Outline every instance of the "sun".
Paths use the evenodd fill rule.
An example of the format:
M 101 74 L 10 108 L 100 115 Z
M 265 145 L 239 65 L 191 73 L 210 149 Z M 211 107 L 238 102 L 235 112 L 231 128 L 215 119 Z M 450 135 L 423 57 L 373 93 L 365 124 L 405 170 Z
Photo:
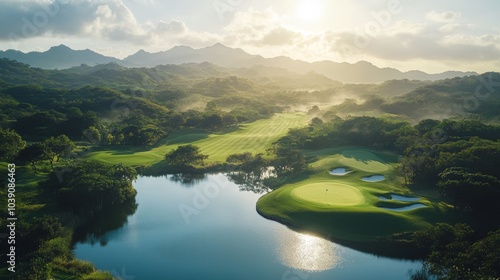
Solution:
M 316 0 L 309 0 L 307 1 L 303 1 L 298 5 L 297 10 L 297 14 L 300 19 L 307 21 L 313 21 L 319 19 L 322 15 L 323 6 L 320 1 Z

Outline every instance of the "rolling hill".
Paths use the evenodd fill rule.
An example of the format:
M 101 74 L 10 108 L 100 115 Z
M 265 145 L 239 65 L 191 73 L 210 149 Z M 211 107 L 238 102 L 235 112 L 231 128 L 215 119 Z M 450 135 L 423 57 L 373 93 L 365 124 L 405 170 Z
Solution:
M 449 78 L 478 75 L 474 72 L 449 71 L 437 74 L 430 74 L 417 70 L 405 72 L 392 68 L 380 68 L 366 61 L 360 61 L 356 63 L 340 63 L 331 61 L 307 62 L 282 56 L 271 58 L 265 58 L 259 55 L 252 55 L 241 49 L 231 48 L 218 43 L 212 46 L 199 49 L 194 49 L 187 46 L 177 46 L 162 52 L 152 53 L 142 50 L 121 60 L 104 56 L 90 50 L 73 50 L 66 46 L 62 45 L 52 48 L 45 52 L 36 52 L 24 53 L 12 50 L 0 51 L 0 58 L 8 58 L 37 67 L 47 69 L 62 69 L 74 67 L 84 64 L 93 66 L 99 64 L 116 63 L 126 67 L 154 67 L 160 65 L 208 62 L 226 68 L 250 68 L 254 66 L 265 66 L 285 69 L 292 72 L 303 74 L 313 72 L 323 75 L 331 79 L 345 83 L 379 83 L 389 80 L 407 79 L 412 80 L 427 80 L 434 81 Z

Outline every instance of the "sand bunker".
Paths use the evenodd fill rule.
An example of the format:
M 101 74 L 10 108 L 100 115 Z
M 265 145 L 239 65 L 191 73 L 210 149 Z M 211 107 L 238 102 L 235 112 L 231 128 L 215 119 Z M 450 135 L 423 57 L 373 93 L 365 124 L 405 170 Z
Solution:
M 413 202 L 418 201 L 421 199 L 417 197 L 410 197 L 393 194 L 390 195 L 391 198 L 387 198 L 383 196 L 378 196 L 379 199 L 384 201 L 391 200 L 391 199 L 394 200 L 405 202 Z
M 345 168 L 337 168 L 335 169 L 334 169 L 330 171 L 329 170 L 329 174 L 336 176 L 343 176 L 348 174 L 353 171 L 350 171 Z
M 372 175 L 374 176 L 364 177 L 363 176 L 362 181 L 369 182 L 380 182 L 385 180 L 385 176 L 381 175 Z
M 394 208 L 384 207 L 379 207 L 382 209 L 386 210 L 399 212 L 403 211 L 407 211 L 420 208 L 426 207 L 426 205 L 421 203 L 416 203 L 418 204 L 415 204 L 407 206 Z

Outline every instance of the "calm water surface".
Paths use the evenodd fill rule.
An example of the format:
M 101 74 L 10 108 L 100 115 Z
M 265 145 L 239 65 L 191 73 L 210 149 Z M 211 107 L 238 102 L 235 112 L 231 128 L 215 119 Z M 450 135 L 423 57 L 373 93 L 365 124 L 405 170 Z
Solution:
M 161 279 L 212 279 L 221 280 L 250 279 L 254 280 L 281 279 L 293 280 L 350 279 L 375 279 L 392 280 L 409 279 L 409 270 L 417 270 L 422 266 L 417 262 L 390 259 L 359 252 L 316 237 L 295 232 L 276 222 L 264 219 L 255 210 L 256 201 L 262 195 L 247 191 L 242 191 L 223 174 L 208 175 L 191 183 L 182 183 L 174 180 L 174 176 L 158 177 L 140 177 L 136 182 L 138 208 L 135 213 L 124 219 L 123 225 L 111 226 L 112 230 L 85 238 L 76 243 L 74 252 L 78 258 L 90 261 L 99 269 L 108 270 L 124 280 Z M 103 223 L 112 224 L 110 220 Z

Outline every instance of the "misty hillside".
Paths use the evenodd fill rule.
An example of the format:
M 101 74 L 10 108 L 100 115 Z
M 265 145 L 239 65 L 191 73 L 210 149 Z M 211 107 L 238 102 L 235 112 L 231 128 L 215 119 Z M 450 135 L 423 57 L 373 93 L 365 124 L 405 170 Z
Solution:
M 85 65 L 63 70 L 48 70 L 32 67 L 12 60 L 0 59 L 0 87 L 6 89 L 18 85 L 35 84 L 45 88 L 66 88 L 77 89 L 89 86 L 102 86 L 120 91 L 126 94 L 145 98 L 169 108 L 175 108 L 179 106 L 196 106 L 203 108 L 207 101 L 213 100 L 222 106 L 233 108 L 256 101 L 281 106 L 298 107 L 305 109 L 315 104 L 321 104 L 322 109 L 329 112 L 326 116 L 334 114 L 382 114 L 403 115 L 412 119 L 474 116 L 486 119 L 494 119 L 500 104 L 500 98 L 497 84 L 500 79 L 500 73 L 486 73 L 479 76 L 472 76 L 435 81 L 401 80 L 391 80 L 378 84 L 344 84 L 317 73 L 311 72 L 300 74 L 279 68 L 264 66 L 256 66 L 249 68 L 225 68 L 209 63 L 156 66 L 152 68 L 128 68 L 112 63 L 92 67 Z M 475 91 L 479 88 L 479 98 Z
M 240 49 L 230 48 L 219 43 L 212 46 L 199 49 L 195 49 L 185 46 L 178 46 L 166 51 L 151 53 L 142 50 L 121 60 L 104 56 L 90 50 L 75 51 L 63 45 L 52 48 L 45 52 L 31 52 L 26 54 L 14 50 L 0 51 L 0 58 L 8 58 L 37 67 L 45 69 L 64 69 L 78 66 L 85 64 L 92 66 L 98 64 L 117 63 L 126 67 L 154 67 L 160 65 L 208 62 L 226 68 L 250 68 L 254 66 L 265 66 L 285 69 L 292 72 L 303 74 L 314 72 L 325 76 L 331 79 L 346 83 L 379 83 L 389 80 L 409 79 L 414 80 L 427 80 L 432 81 L 478 74 L 473 72 L 450 71 L 438 74 L 430 74 L 420 71 L 414 71 L 402 72 L 393 68 L 380 68 L 366 61 L 361 61 L 353 64 L 349 63 L 339 63 L 331 61 L 323 61 L 311 63 L 286 57 L 265 58 L 259 55 L 251 55 Z

